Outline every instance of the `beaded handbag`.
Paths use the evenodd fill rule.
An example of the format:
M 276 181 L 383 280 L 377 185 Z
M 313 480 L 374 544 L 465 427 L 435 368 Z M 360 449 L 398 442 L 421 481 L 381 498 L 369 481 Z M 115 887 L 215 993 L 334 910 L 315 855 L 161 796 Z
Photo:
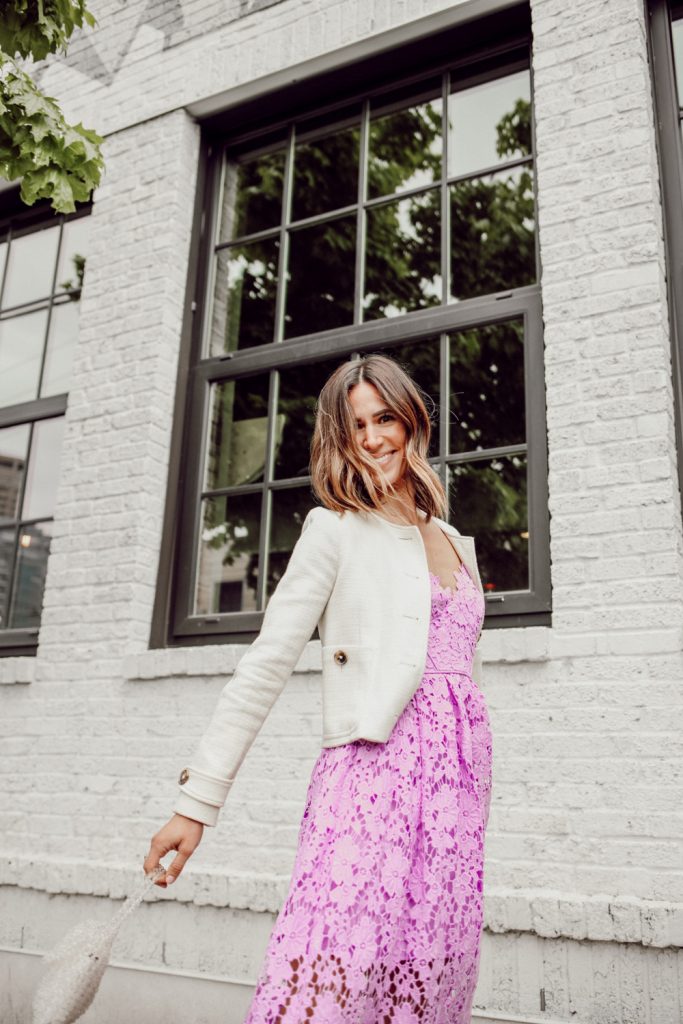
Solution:
M 110 958 L 113 942 L 123 922 L 142 900 L 155 879 L 165 872 L 160 865 L 147 876 L 137 892 L 126 899 L 110 922 L 101 922 L 93 918 L 81 921 L 67 932 L 53 949 L 42 958 L 49 965 L 35 992 L 33 1006 L 33 1024 L 74 1024 L 85 1012 L 93 1001 Z

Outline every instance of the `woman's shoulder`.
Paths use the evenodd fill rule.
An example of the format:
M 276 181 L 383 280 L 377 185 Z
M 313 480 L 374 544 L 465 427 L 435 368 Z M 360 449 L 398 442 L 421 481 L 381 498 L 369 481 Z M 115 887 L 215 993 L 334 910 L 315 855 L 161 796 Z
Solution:
M 368 522 L 368 517 L 361 512 L 349 509 L 337 511 L 322 505 L 315 505 L 309 511 L 305 518 L 302 528 L 302 532 L 314 524 L 316 528 L 335 534 L 345 533 Z
M 433 515 L 430 519 L 445 532 L 455 536 L 462 536 L 461 532 L 454 526 L 448 522 Z

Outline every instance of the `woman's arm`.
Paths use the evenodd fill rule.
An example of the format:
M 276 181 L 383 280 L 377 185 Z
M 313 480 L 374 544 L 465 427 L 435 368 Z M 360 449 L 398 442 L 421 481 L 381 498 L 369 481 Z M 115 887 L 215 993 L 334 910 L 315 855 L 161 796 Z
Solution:
M 181 791 L 174 806 L 177 813 L 208 825 L 214 825 L 239 768 L 270 710 L 296 665 L 324 610 L 335 583 L 339 560 L 339 514 L 316 506 L 308 512 L 284 573 L 272 595 L 266 608 L 260 633 L 240 660 L 234 673 L 222 690 L 214 713 L 194 755 L 181 774 Z

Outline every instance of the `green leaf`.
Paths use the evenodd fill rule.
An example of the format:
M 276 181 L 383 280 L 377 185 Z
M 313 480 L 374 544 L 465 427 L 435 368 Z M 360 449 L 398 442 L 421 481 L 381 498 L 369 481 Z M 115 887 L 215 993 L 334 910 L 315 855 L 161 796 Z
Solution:
M 87 9 L 85 0 L 4 0 L 0 25 L 0 49 L 12 57 L 18 56 L 42 61 L 48 54 L 65 49 L 67 43 L 76 28 L 81 28 L 85 25 L 92 27 L 96 24 L 94 17 Z
M 66 213 L 75 210 L 74 201 L 86 202 L 100 181 L 104 163 L 101 151 L 102 137 L 80 124 L 70 125 L 66 122 L 56 100 L 43 94 L 27 73 L 17 66 L 12 57 L 0 51 L 0 176 L 11 181 L 22 178 L 21 191 L 22 200 L 30 205 L 40 198 L 48 198 L 56 211 Z M 30 7 L 33 0 L 15 0 L 15 7 Z M 56 0 L 56 7 L 68 5 L 68 0 Z

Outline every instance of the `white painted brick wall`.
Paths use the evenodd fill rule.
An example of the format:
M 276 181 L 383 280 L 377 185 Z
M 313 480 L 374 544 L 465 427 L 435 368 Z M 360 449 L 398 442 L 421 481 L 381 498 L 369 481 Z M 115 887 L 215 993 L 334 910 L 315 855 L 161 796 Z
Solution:
M 553 627 L 484 632 L 484 686 L 494 729 L 494 789 L 486 868 L 487 958 L 483 961 L 482 1005 L 519 1014 L 533 1012 L 525 954 L 545 965 L 548 1009 L 563 1020 L 580 1011 L 586 1021 L 636 1020 L 625 968 L 637 961 L 665 1024 L 682 983 L 673 983 L 673 947 L 683 946 L 683 771 L 683 543 L 676 473 L 662 224 L 643 9 L 636 0 L 566 3 L 538 0 L 532 3 L 539 223 L 543 274 L 553 597 Z M 114 78 L 91 79 L 57 61 L 43 72 L 43 86 L 63 99 L 70 114 L 107 132 L 107 178 L 96 200 L 38 658 L 0 660 L 0 884 L 54 893 L 123 894 L 174 798 L 177 777 L 242 650 L 233 646 L 147 651 L 158 558 L 198 150 L 198 132 L 181 106 L 451 5 L 441 2 L 283 1 L 234 22 L 207 0 L 182 4 L 186 28 L 165 50 L 163 30 L 138 20 L 150 4 L 95 3 L 102 27 L 92 40 Z M 311 643 L 248 756 L 217 827 L 208 834 L 172 896 L 177 902 L 275 912 L 286 891 L 306 789 L 320 740 L 319 647 Z M 624 982 L 594 990 L 592 1010 L 582 979 L 593 970 L 613 971 L 617 957 Z M 654 993 L 665 958 L 668 982 Z

